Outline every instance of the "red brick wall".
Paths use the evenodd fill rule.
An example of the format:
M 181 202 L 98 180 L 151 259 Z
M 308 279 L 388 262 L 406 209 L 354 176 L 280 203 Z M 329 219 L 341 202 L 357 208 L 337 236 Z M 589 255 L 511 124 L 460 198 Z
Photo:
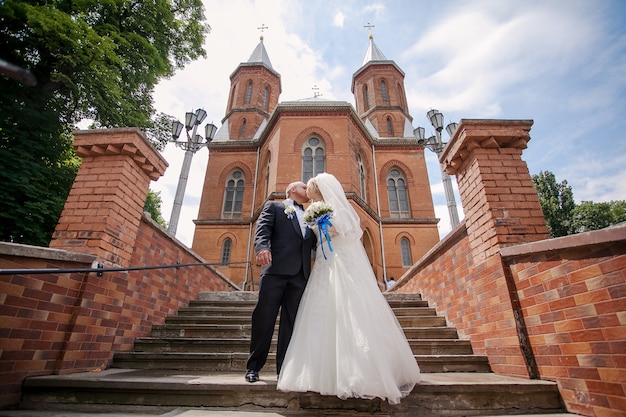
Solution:
M 542 379 L 557 381 L 562 396 L 569 411 L 590 416 L 626 416 L 626 224 L 624 226 L 509 248 L 503 250 L 515 281 L 534 356 Z
M 123 272 L 105 272 L 100 278 L 94 273 L 64 273 L 3 275 L 0 284 L 0 372 L 1 382 L 0 407 L 18 403 L 22 380 L 27 376 L 67 373 L 104 368 L 108 366 L 115 351 L 132 350 L 134 338 L 148 335 L 152 325 L 164 323 L 164 318 L 197 297 L 200 291 L 229 291 L 237 289 L 210 266 L 178 268 Z M 145 216 L 140 225 L 131 262 L 131 267 L 200 263 L 204 262 Z M 47 249 L 19 245 L 19 255 L 14 254 L 16 245 L 2 243 L 0 247 L 0 269 L 43 269 L 54 268 L 89 269 L 95 257 L 82 254 L 73 254 L 81 262 L 45 259 Z M 57 250 L 52 252 L 70 258 L 73 253 Z
M 19 399 L 22 381 L 26 376 L 48 374 L 54 373 L 70 334 L 71 325 L 77 309 L 78 298 L 82 292 L 87 277 L 87 273 L 44 274 L 46 275 L 18 274 L 0 276 L 0 406 L 15 404 Z M 67 256 L 59 251 L 0 242 L 0 269 L 79 269 L 90 268 L 95 257 L 88 255 Z M 32 252 L 35 257 L 29 256 L 28 252 Z
M 420 293 L 438 313 L 444 315 L 449 325 L 456 327 L 461 338 L 471 340 L 474 353 L 488 356 L 493 372 L 512 376 L 529 377 L 528 372 L 520 346 L 510 298 L 501 263 L 497 257 L 490 257 L 488 260 L 476 263 L 473 257 L 464 222 L 436 246 L 398 281 L 394 291 L 409 293 Z
M 457 327 L 461 337 L 470 339 L 475 353 L 487 355 L 495 373 L 523 377 L 525 366 L 513 318 L 514 299 L 518 298 L 522 316 L 529 338 L 532 358 L 536 363 L 540 378 L 557 382 L 568 411 L 589 416 L 624 417 L 626 408 L 626 225 L 584 234 L 503 248 L 501 252 L 504 263 L 474 264 L 467 234 L 463 222 L 404 275 L 396 284 L 394 291 L 421 294 L 453 326 Z M 506 293 L 505 272 L 509 267 L 518 297 L 511 297 Z

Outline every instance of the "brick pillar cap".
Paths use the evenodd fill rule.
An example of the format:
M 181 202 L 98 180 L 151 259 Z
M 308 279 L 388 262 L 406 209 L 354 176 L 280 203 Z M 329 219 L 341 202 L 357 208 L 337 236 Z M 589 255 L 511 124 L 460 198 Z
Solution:
M 131 156 L 151 180 L 156 180 L 163 175 L 168 166 L 167 162 L 163 157 L 152 145 L 141 130 L 137 128 L 112 128 L 108 129 L 73 130 L 74 140 L 73 145 L 76 149 L 77 155 L 83 157 L 125 154 Z
M 459 124 L 455 133 L 444 149 L 440 158 L 440 163 L 448 174 L 454 175 L 462 165 L 472 151 L 477 148 L 510 148 L 525 149 L 530 138 L 529 132 L 533 124 L 533 120 L 509 120 L 487 119 L 462 119 Z

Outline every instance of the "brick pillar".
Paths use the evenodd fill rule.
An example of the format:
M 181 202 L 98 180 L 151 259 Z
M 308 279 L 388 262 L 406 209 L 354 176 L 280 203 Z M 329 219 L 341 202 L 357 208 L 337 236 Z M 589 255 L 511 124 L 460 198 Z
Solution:
M 480 262 L 499 252 L 501 247 L 509 245 L 547 239 L 549 234 L 539 200 L 526 164 L 521 158 L 522 150 L 526 148 L 530 139 L 529 132 L 533 123 L 531 120 L 461 120 L 456 132 L 441 157 L 440 161 L 447 173 L 456 176 L 463 207 L 465 212 L 465 222 L 475 262 Z
M 472 344 L 478 347 L 477 351 L 484 350 L 495 373 L 538 378 L 538 372 L 521 308 L 515 283 L 500 257 L 500 249 L 505 246 L 550 238 L 539 200 L 526 164 L 521 158 L 522 150 L 527 148 L 532 120 L 462 120 L 455 134 L 439 160 L 448 173 L 456 175 L 465 215 L 465 223 L 473 264 L 472 271 L 460 279 L 472 287 L 472 296 L 481 301 L 471 312 L 474 324 L 468 331 Z
M 74 132 L 74 145 L 78 154 L 83 160 L 50 243 L 50 247 L 76 252 L 94 254 L 100 259 L 122 267 L 129 265 L 139 226 L 150 181 L 156 180 L 165 173 L 167 163 L 148 141 L 142 132 L 136 128 L 120 128 L 118 129 L 84 130 Z

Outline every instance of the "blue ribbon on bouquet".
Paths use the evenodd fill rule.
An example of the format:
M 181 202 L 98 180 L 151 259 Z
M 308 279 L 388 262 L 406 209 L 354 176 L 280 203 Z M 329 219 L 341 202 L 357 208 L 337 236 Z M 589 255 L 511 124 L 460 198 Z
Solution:
M 328 228 L 332 226 L 330 219 L 330 214 L 323 214 L 317 221 L 319 235 L 320 237 L 325 236 L 327 244 L 330 251 L 333 252 L 333 249 L 331 245 L 331 241 L 329 233 Z M 324 251 L 323 244 L 323 239 L 320 244 L 321 246 L 324 259 L 328 259 L 327 258 Z

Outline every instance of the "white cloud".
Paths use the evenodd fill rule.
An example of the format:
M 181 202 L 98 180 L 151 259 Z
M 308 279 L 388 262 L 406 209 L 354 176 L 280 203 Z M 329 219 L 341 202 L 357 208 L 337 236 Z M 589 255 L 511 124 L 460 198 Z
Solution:
M 482 109 L 489 112 L 486 116 L 498 116 L 501 106 L 497 101 L 506 95 L 506 89 L 517 88 L 518 92 L 531 87 L 531 83 L 546 74 L 554 75 L 566 72 L 578 63 L 587 61 L 595 37 L 593 23 L 582 14 L 568 13 L 556 8 L 531 8 L 519 11 L 511 16 L 499 16 L 497 11 L 485 8 L 476 11 L 471 3 L 432 27 L 409 48 L 403 56 L 410 61 L 409 70 L 422 68 L 417 90 L 411 92 L 415 105 L 428 106 L 436 95 L 449 110 Z
M 386 7 L 382 4 L 378 3 L 374 4 L 373 4 L 365 6 L 363 10 L 366 13 L 373 13 L 376 18 L 380 18 L 382 14 L 386 11 Z
M 344 28 L 345 16 L 342 12 L 337 12 L 334 17 L 333 22 L 333 26 Z

